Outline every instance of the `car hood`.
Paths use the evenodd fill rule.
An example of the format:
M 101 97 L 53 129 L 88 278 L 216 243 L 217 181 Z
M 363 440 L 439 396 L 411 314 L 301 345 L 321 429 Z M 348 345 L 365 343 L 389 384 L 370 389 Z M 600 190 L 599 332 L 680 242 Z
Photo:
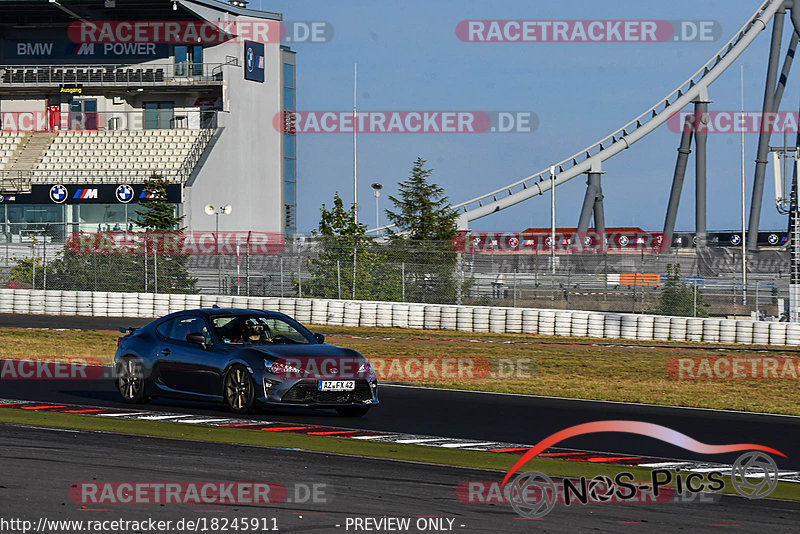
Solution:
M 336 358 L 365 359 L 361 354 L 354 350 L 331 345 L 321 344 L 291 345 L 289 344 L 283 345 L 252 345 L 247 347 L 248 351 L 257 353 L 264 356 L 267 359 L 275 360 L 283 358 Z

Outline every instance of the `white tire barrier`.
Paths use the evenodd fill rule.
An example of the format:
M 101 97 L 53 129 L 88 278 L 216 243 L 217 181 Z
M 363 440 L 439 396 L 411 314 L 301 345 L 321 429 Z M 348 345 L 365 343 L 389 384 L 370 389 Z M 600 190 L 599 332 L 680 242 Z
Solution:
M 706 342 L 718 343 L 720 338 L 720 320 L 708 318 L 704 320 L 703 327 L 703 341 Z
M 622 315 L 618 314 L 607 314 L 605 318 L 605 337 L 608 338 L 617 339 L 621 338 L 621 327 Z
M 201 304 L 202 298 L 200 295 L 186 295 L 185 308 L 188 310 L 201 308 Z
M 45 313 L 48 315 L 62 315 L 62 304 L 61 300 L 63 291 L 59 290 L 47 290 L 44 295 L 45 303 Z
M 153 311 L 156 317 L 158 317 L 169 314 L 169 295 L 165 294 L 153 294 Z
M 516 308 L 510 308 L 506 310 L 506 323 L 505 327 L 507 333 L 522 333 L 523 315 L 522 309 Z
M 312 299 L 311 318 L 311 323 L 318 325 L 326 325 L 328 320 L 327 315 L 328 305 L 328 301 L 323 299 Z
M 572 314 L 571 335 L 574 337 L 588 337 L 589 313 L 587 312 L 575 312 Z
M 15 290 L 11 289 L 0 289 L 0 313 L 10 314 L 14 312 L 14 305 L 13 307 L 14 300 Z
M 457 325 L 457 330 L 470 332 L 473 331 L 474 317 L 473 308 L 466 306 L 462 306 L 457 309 L 456 323 Z
M 794 323 L 787 323 L 786 330 L 786 345 L 791 346 L 800 346 L 800 324 Z
M 442 306 L 440 312 L 440 328 L 444 330 L 457 330 L 458 307 L 454 306 Z
M 408 311 L 408 328 L 417 329 L 423 329 L 424 325 L 425 306 L 421 304 L 410 304 Z
M 587 336 L 593 338 L 600 338 L 604 337 L 605 329 L 605 323 L 606 315 L 599 313 L 590 313 L 588 318 L 587 327 Z
M 138 317 L 143 318 L 149 318 L 156 317 L 154 306 L 154 295 L 149 293 L 137 293 L 138 301 Z M 81 315 L 80 310 L 80 292 L 78 292 L 78 304 L 79 308 L 78 315 Z
M 655 317 L 650 315 L 639 315 L 637 322 L 637 334 L 636 338 L 639 340 L 652 340 L 654 337 L 654 331 Z
M 178 312 L 186 310 L 186 296 L 182 294 L 181 295 L 175 294 L 169 294 L 169 307 L 170 313 Z M 246 307 L 246 299 L 242 304 Z
M 61 314 L 73 316 L 77 314 L 77 291 L 62 291 L 61 298 Z M 131 293 L 132 297 L 137 302 L 137 318 L 138 316 L 138 304 L 139 300 L 137 294 Z
M 768 345 L 770 340 L 769 331 L 770 323 L 762 321 L 757 321 L 753 323 L 753 330 L 752 339 L 754 344 L 763 345 Z
M 770 322 L 769 325 L 769 345 L 787 345 L 787 323 L 779 322 Z
M 687 340 L 687 318 L 683 317 L 670 317 L 670 339 L 673 341 L 680 341 L 682 342 Z
M 139 317 L 139 309 L 138 294 L 134 293 L 124 293 L 123 296 L 122 312 L 122 316 L 127 317 Z M 64 303 L 62 298 L 62 308 Z
M 554 332 L 556 336 L 570 336 L 572 328 L 572 312 L 568 311 L 557 311 L 555 314 L 555 327 Z
M 555 335 L 556 315 L 556 311 L 544 310 L 540 310 L 538 313 L 538 331 L 539 335 L 551 336 Z
M 399 328 L 409 328 L 409 305 L 405 304 L 392 304 L 392 322 L 394 327 Z
M 392 318 L 393 306 L 391 303 L 378 303 L 377 308 L 376 325 L 379 327 L 384 327 L 389 328 L 393 326 Z
M 360 325 L 360 320 L 361 306 L 359 302 L 353 301 L 345 301 L 344 311 L 343 326 L 352 327 L 356 327 Z
M 476 332 L 489 332 L 490 326 L 490 308 L 484 307 L 475 307 L 473 310 L 473 330 Z
M 737 321 L 736 342 L 744 344 L 753 344 L 753 321 L 742 320 L 741 321 Z
M 621 320 L 620 334 L 622 339 L 637 339 L 638 331 L 638 316 L 633 314 L 623 314 Z
M 232 304 L 233 308 L 242 309 L 246 309 L 248 306 L 248 301 L 247 297 L 239 296 L 233 297 Z
M 213 307 L 217 302 L 216 295 L 201 295 L 201 308 L 205 309 L 209 309 Z
M 687 321 L 687 340 L 693 342 L 697 342 L 702 341 L 703 327 L 703 318 L 688 318 Z
M 13 312 L 16 314 L 28 314 L 30 311 L 30 290 L 16 290 L 14 294 L 13 305 Z M 91 315 L 91 293 L 89 293 L 90 302 L 89 307 L 89 315 Z
M 505 333 L 506 329 L 506 309 L 502 308 L 491 308 L 489 315 L 489 331 L 493 333 Z
M 376 302 L 362 302 L 360 305 L 360 326 L 371 327 L 377 326 L 377 306 L 378 306 Z
M 441 329 L 441 307 L 437 305 L 430 305 L 424 307 L 424 320 L 423 325 L 426 330 L 437 330 Z
M 327 318 L 326 325 L 342 326 L 344 323 L 344 319 L 345 301 L 332 301 L 334 300 L 328 302 L 327 311 Z
M 119 292 L 108 292 L 107 297 L 107 306 L 108 316 L 113 317 L 123 317 L 123 293 Z
M 108 302 L 107 298 L 108 294 L 107 292 L 92 292 L 92 316 L 107 317 L 108 315 Z
M 274 297 L 265 297 L 263 301 L 263 310 L 276 311 L 280 311 L 280 298 Z
M 656 316 L 654 319 L 653 335 L 653 339 L 661 341 L 669 340 L 670 333 L 671 327 L 671 318 L 667 316 Z
M 719 336 L 719 342 L 724 343 L 736 343 L 736 321 L 728 319 L 720 319 Z
M 300 298 L 295 301 L 295 309 L 293 317 L 299 322 L 303 324 L 309 323 L 311 319 L 312 307 L 312 299 L 302 299 Z
M 539 324 L 539 310 L 529 309 L 523 309 L 522 314 L 522 332 L 528 334 L 535 334 L 538 332 Z
M 280 298 L 279 303 L 278 312 L 291 316 L 295 316 L 295 299 L 289 298 Z
M 45 299 L 44 290 L 30 290 L 30 302 L 29 309 L 31 314 L 45 314 Z

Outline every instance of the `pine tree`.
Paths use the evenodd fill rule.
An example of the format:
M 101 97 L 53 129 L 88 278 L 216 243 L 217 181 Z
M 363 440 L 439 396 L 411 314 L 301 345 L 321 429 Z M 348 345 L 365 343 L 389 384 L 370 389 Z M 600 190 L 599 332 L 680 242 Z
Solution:
M 168 202 L 166 190 L 168 183 L 161 174 L 153 173 L 145 183 L 145 190 L 153 196 L 139 203 L 144 210 L 136 212 L 135 224 L 149 232 L 178 232 L 184 229 L 180 226 L 184 216 L 177 216 L 173 205 Z
M 679 316 L 687 316 L 708 317 L 707 309 L 708 305 L 703 301 L 702 294 L 685 282 L 681 277 L 679 264 L 668 264 L 666 268 L 667 279 L 659 297 L 659 303 L 657 313 L 662 315 Z

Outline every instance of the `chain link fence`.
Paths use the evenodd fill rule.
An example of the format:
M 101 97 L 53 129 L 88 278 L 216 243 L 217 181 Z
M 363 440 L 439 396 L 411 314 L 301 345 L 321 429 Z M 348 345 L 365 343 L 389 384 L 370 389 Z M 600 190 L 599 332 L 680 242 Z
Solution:
M 182 248 L 166 246 L 163 235 L 136 249 L 114 246 L 113 233 L 91 234 L 95 244 L 107 240 L 107 248 L 78 250 L 55 235 L 32 233 L 20 241 L 0 243 L 0 274 L 5 287 L 64 290 L 220 294 L 250 296 L 305 297 L 559 309 L 695 316 L 750 316 L 754 313 L 769 317 L 782 318 L 789 282 L 789 252 L 779 249 L 748 253 L 747 284 L 743 283 L 740 248 L 678 249 L 661 255 L 643 251 L 583 254 L 551 254 L 547 252 L 458 252 L 451 242 L 423 242 L 301 236 L 281 236 L 278 245 L 256 248 L 244 242 L 219 247 L 214 235 L 203 251 L 181 254 Z

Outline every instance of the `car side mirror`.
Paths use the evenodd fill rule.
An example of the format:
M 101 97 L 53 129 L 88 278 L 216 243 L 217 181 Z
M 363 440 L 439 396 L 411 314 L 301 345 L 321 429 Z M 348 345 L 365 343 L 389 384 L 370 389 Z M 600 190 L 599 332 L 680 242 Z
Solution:
M 324 344 L 325 340 L 325 335 L 321 333 L 314 333 L 314 336 L 317 341 L 321 344 Z
M 195 344 L 201 345 L 204 350 L 206 347 L 206 340 L 204 335 L 200 333 L 191 333 L 186 336 L 186 341 L 190 343 Z

